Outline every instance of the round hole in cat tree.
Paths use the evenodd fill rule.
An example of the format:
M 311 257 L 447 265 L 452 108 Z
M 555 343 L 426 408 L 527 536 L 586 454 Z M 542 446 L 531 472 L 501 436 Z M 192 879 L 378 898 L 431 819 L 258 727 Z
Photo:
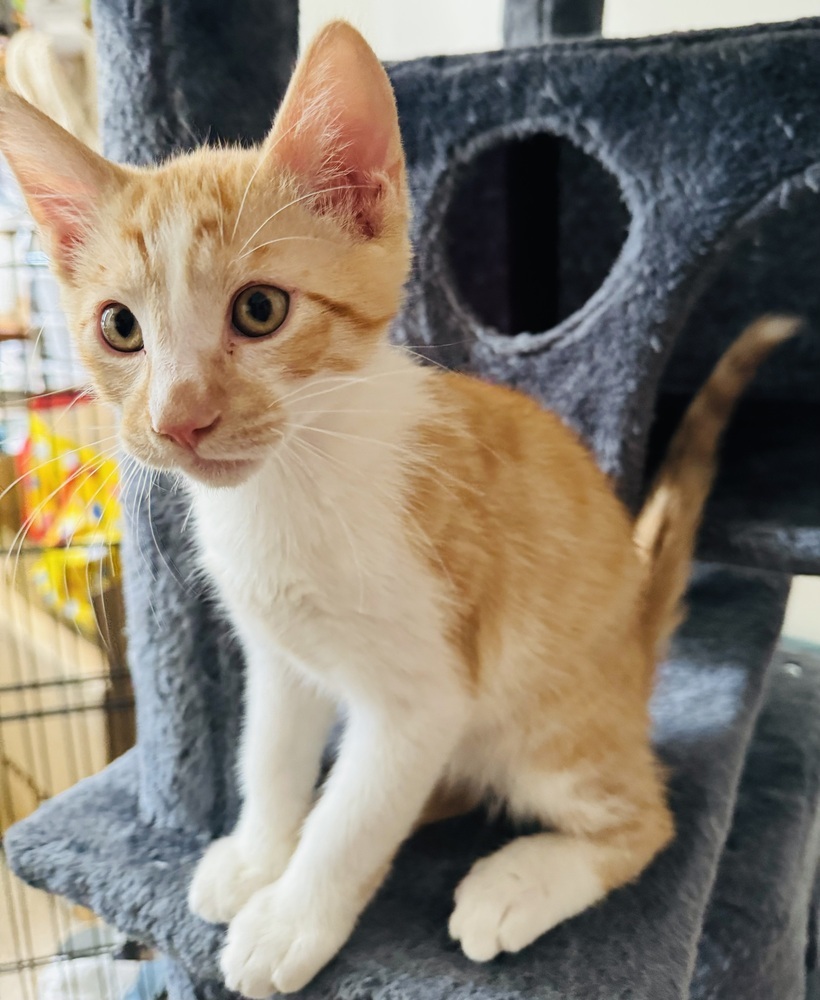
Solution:
M 505 334 L 546 331 L 582 307 L 604 281 L 624 244 L 631 219 L 616 178 L 596 160 L 562 137 L 543 133 L 499 143 L 478 154 L 461 172 L 445 218 L 446 251 L 455 287 L 463 302 L 483 324 Z

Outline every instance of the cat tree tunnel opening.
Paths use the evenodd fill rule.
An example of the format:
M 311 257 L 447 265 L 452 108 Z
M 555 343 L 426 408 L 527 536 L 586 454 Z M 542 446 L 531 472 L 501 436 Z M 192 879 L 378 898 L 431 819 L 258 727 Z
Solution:
M 657 467 L 683 411 L 720 356 L 748 322 L 768 312 L 800 316 L 806 322 L 793 341 L 781 346 L 765 361 L 734 415 L 723 442 L 716 485 L 708 506 L 701 535 L 702 556 L 798 573 L 820 572 L 820 408 L 817 401 L 820 368 L 820 247 L 815 236 L 820 226 L 820 196 L 807 187 L 793 194 L 785 210 L 773 207 L 745 231 L 696 304 L 674 348 L 661 383 L 648 453 L 647 480 Z
M 505 140 L 480 152 L 461 170 L 445 216 L 446 252 L 454 286 L 462 301 L 481 324 L 506 335 L 549 330 L 581 308 L 606 279 L 625 242 L 631 219 L 616 178 L 598 161 L 561 136 L 539 132 L 526 138 Z

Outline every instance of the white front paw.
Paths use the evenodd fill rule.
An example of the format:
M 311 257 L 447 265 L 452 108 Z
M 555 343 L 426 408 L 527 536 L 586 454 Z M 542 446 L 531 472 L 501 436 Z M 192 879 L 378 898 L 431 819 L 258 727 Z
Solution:
M 227 923 L 238 913 L 256 891 L 278 879 L 286 866 L 293 848 L 291 844 L 283 844 L 279 847 L 264 847 L 258 843 L 253 848 L 234 834 L 214 841 L 207 849 L 196 869 L 188 894 L 189 907 L 192 912 L 211 923 Z
M 336 906 L 321 894 L 313 895 L 310 905 L 304 892 L 296 892 L 283 880 L 258 891 L 230 924 L 220 963 L 227 987 L 249 998 L 267 998 L 272 992 L 289 993 L 303 988 L 338 951 L 349 937 L 355 922 L 355 915 L 346 907 Z
M 574 916 L 601 899 L 604 889 L 591 861 L 589 846 L 573 838 L 543 834 L 517 839 L 495 854 L 477 862 L 458 887 L 455 896 L 455 908 L 448 923 L 450 936 L 459 941 L 466 957 L 478 962 L 490 961 L 502 952 L 518 952 L 561 922 Z

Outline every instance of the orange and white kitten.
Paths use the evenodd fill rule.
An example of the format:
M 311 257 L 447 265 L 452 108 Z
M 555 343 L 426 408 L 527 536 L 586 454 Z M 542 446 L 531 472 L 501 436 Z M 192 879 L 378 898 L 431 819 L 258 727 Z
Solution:
M 343 945 L 402 842 L 419 823 L 491 800 L 544 831 L 519 837 L 475 865 L 456 890 L 449 932 L 476 962 L 515 951 L 636 877 L 674 835 L 660 768 L 650 746 L 647 704 L 656 660 L 675 623 L 721 427 L 755 365 L 794 328 L 790 320 L 761 320 L 732 347 L 687 415 L 644 513 L 634 523 L 585 446 L 556 417 L 516 392 L 424 366 L 388 340 L 410 261 L 405 167 L 392 89 L 374 53 L 350 26 L 335 22 L 322 32 L 302 58 L 270 136 L 259 149 L 203 149 L 151 169 L 116 166 L 88 150 L 17 97 L 3 98 L 0 140 L 48 242 L 79 349 L 101 396 L 119 407 L 125 448 L 148 466 L 180 473 L 189 486 L 202 558 L 233 620 L 247 655 L 246 718 L 239 770 L 244 799 L 237 828 L 208 848 L 190 886 L 190 906 L 207 921 L 230 922 L 221 964 L 228 987 L 253 998 L 301 989 Z M 327 733 L 339 705 L 347 723 L 338 759 L 317 799 L 314 792 Z

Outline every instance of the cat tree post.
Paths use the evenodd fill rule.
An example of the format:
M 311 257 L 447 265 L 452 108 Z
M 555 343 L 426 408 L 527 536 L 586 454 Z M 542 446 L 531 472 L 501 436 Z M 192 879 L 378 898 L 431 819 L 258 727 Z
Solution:
M 241 684 L 241 655 L 218 610 L 191 582 L 196 574 L 190 544 L 183 543 L 172 567 L 164 552 L 174 549 L 171 537 L 185 520 L 186 503 L 160 475 L 147 495 L 135 487 L 126 497 L 125 585 L 130 627 L 129 658 L 134 679 L 139 730 L 140 808 L 146 820 L 194 831 L 217 830 L 236 812 L 233 790 L 221 780 L 235 752 L 237 713 Z M 141 164 L 159 160 L 173 152 L 209 142 L 255 142 L 266 134 L 295 62 L 298 39 L 298 0 L 153 0 L 137 5 L 120 0 L 96 0 L 94 7 L 102 139 L 105 154 L 117 161 Z M 194 696 L 198 716 L 208 724 L 190 728 L 191 691 L 180 697 L 178 666 L 199 659 L 203 667 L 202 685 Z M 152 722 L 161 712 L 170 724 L 158 729 Z
M 93 17 L 97 47 L 101 130 L 106 155 L 126 163 L 148 163 L 177 150 L 217 141 L 257 142 L 264 136 L 287 85 L 296 57 L 298 41 L 298 0 L 145 0 L 137 5 L 127 0 L 93 0 Z

